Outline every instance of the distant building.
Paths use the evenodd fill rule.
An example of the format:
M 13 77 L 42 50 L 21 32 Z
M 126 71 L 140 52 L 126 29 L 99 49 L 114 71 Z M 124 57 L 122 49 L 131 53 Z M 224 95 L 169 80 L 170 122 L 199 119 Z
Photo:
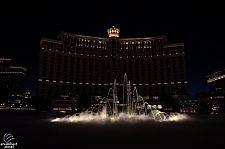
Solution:
M 108 38 L 88 36 L 73 34 L 71 33 L 61 32 L 58 40 L 42 38 L 40 44 L 40 56 L 38 78 L 37 95 L 38 97 L 49 98 L 52 96 L 60 97 L 62 92 L 71 93 L 79 96 L 83 93 L 91 95 L 107 95 L 108 91 L 112 86 L 114 79 L 117 81 L 118 94 L 122 92 L 122 87 L 125 73 L 126 73 L 131 83 L 132 87 L 136 86 L 139 94 L 144 96 L 149 95 L 153 96 L 170 95 L 172 91 L 176 91 L 177 95 L 183 95 L 188 94 L 186 73 L 184 47 L 184 43 L 167 44 L 167 37 L 165 36 L 138 38 L 119 38 L 120 29 L 113 27 L 107 30 L 109 36 Z
M 76 108 L 76 104 L 78 97 L 71 94 L 67 94 L 66 96 L 65 94 L 60 96 L 62 97 L 59 99 L 53 99 L 51 102 L 51 110 L 60 111 L 74 111 L 78 110 Z
M 225 67 L 217 70 L 213 73 L 207 76 L 206 76 L 209 89 L 210 94 L 211 93 L 213 92 L 218 88 L 222 88 L 220 89 L 225 90 Z
M 31 99 L 32 97 L 31 93 L 28 89 L 24 94 L 24 99 Z
M 3 95 L 3 93 L 7 93 L 8 96 L 19 96 L 17 97 L 23 96 L 24 92 L 24 85 L 26 73 L 27 69 L 21 66 L 16 65 L 15 61 L 9 58 L 0 58 L 0 91 Z
M 216 88 L 216 90 L 211 93 L 210 98 L 208 101 L 208 102 L 211 107 L 213 113 L 222 112 L 224 112 L 225 110 L 225 90 L 224 90 L 221 88 Z
M 182 113 L 197 113 L 198 105 L 198 104 L 197 100 L 183 100 L 185 101 L 180 101 L 179 106 L 179 112 Z

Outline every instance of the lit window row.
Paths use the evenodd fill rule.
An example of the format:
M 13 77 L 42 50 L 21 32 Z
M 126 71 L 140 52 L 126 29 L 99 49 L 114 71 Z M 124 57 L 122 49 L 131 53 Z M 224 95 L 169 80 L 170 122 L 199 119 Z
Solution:
M 23 95 L 14 94 L 16 95 L 12 94 L 12 96 L 21 96 Z
M 108 86 L 109 85 L 113 85 L 113 83 L 106 84 L 96 83 L 84 83 L 80 82 L 78 83 L 74 82 L 70 82 L 68 81 L 64 83 L 68 84 L 72 83 L 73 84 L 78 84 L 82 85 L 83 84 L 90 85 L 88 84 L 95 85 L 104 85 Z M 163 83 L 159 82 L 157 83 L 151 83 L 151 85 L 157 85 L 155 84 L 159 85 L 164 84 L 165 85 L 170 84 L 168 83 Z M 147 84 L 139 84 L 137 85 L 142 86 L 143 85 L 147 86 L 150 84 L 145 83 Z M 123 84 L 116 83 L 116 85 L 124 86 L 123 85 Z M 39 83 L 40 82 L 44 81 L 42 79 L 38 79 Z M 56 83 L 58 81 L 54 80 L 51 82 Z M 183 82 L 176 82 L 177 84 L 181 84 Z M 171 82 L 169 83 L 171 84 L 175 84 L 175 82 Z M 45 82 L 50 82 L 49 80 L 45 80 Z M 59 83 L 63 83 L 63 81 L 59 81 Z M 133 84 L 131 85 L 135 86 L 138 84 Z M 187 83 L 187 81 L 184 81 L 184 83 Z
M 5 73 L 9 74 L 10 73 L 14 73 L 26 75 L 25 73 L 21 72 L 0 72 L 1 73 Z
M 170 55 L 168 56 L 174 55 L 170 53 L 168 54 L 163 53 L 162 55 L 162 53 L 160 54 L 153 55 L 152 53 L 147 53 L 147 56 L 145 52 L 141 53 L 143 52 L 137 54 L 139 55 L 136 56 L 133 55 L 131 56 L 132 55 L 128 56 L 127 54 L 123 54 L 121 55 L 126 55 L 127 56 L 122 56 L 127 58 L 134 57 L 157 57 L 162 56 L 166 56 Z M 69 51 L 69 52 L 67 53 L 76 55 L 80 55 L 83 56 L 81 55 L 88 56 L 102 56 L 97 54 L 95 55 L 96 54 L 89 54 L 91 53 L 93 52 L 84 51 L 90 53 L 88 54 L 86 53 L 87 54 L 81 53 L 80 54 L 78 53 Z M 54 50 L 57 52 L 65 53 L 64 51 Z M 173 53 L 177 55 L 180 54 L 184 54 L 184 52 L 180 53 Z M 106 53 L 102 53 L 100 54 L 104 54 Z M 51 49 L 47 49 L 50 50 L 51 52 Z M 118 55 L 119 54 L 115 55 L 118 56 Z M 119 57 L 123 58 L 121 56 Z
M 207 82 L 208 83 L 218 80 L 225 78 L 225 75 L 221 75 L 223 76 L 219 76 L 212 78 L 208 79 Z

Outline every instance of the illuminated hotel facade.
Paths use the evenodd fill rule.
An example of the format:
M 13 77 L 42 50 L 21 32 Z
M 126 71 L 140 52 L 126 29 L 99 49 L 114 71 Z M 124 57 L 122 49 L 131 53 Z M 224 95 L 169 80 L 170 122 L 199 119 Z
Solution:
M 209 91 L 211 94 L 214 90 L 215 92 L 217 88 L 222 88 L 220 89 L 225 90 L 225 68 L 222 68 L 215 71 L 215 72 L 211 74 L 206 76 L 209 89 Z
M 27 69 L 21 66 L 17 66 L 14 60 L 10 58 L 0 58 L 0 91 L 8 94 L 8 96 L 19 96 L 19 97 L 24 95 L 24 85 L 26 73 Z
M 65 32 L 61 32 L 58 40 L 42 38 L 40 44 L 40 55 L 38 79 L 37 96 L 45 98 L 54 97 L 60 97 L 62 92 L 71 93 L 76 95 L 80 95 L 83 93 L 90 95 L 107 95 L 108 91 L 112 86 L 114 79 L 116 79 L 118 89 L 118 93 L 122 92 L 122 87 L 125 73 L 126 73 L 131 83 L 132 87 L 136 86 L 140 95 L 170 95 L 171 91 L 176 90 L 177 94 L 181 94 L 184 95 L 188 93 L 187 88 L 187 83 L 185 63 L 184 43 L 171 44 L 167 44 L 167 37 L 165 36 L 138 38 L 119 38 L 120 29 L 113 27 L 107 30 L 109 37 L 107 38 L 88 36 L 74 34 Z

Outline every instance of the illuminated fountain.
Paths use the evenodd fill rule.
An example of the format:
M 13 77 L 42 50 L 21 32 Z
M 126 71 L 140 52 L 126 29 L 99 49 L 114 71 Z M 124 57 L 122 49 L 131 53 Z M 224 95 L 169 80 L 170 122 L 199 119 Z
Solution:
M 126 74 L 124 74 L 122 103 L 126 108 L 125 110 L 123 107 L 121 112 L 118 111 L 118 109 L 119 103 L 117 94 L 116 79 L 115 79 L 113 83 L 113 87 L 109 89 L 107 97 L 103 98 L 100 102 L 100 103 L 95 105 L 95 106 L 89 108 L 84 112 L 78 113 L 80 114 L 75 114 L 71 116 L 67 116 L 62 118 L 58 118 L 51 121 L 67 121 L 71 122 L 88 121 L 96 121 L 100 122 L 105 121 L 132 120 L 130 121 L 139 120 L 151 120 L 162 121 L 175 120 L 179 120 L 179 117 L 169 116 L 167 113 L 157 110 L 156 105 L 151 106 L 149 103 L 145 102 L 143 98 L 138 93 L 138 91 L 136 87 L 133 88 L 133 93 L 131 90 L 131 86 L 130 79 L 129 81 Z M 185 119 L 184 115 L 181 119 Z
M 133 91 L 133 95 L 131 98 L 132 93 L 131 90 L 130 79 L 129 82 L 126 74 L 125 72 L 124 76 L 123 87 L 123 102 L 126 103 L 127 104 L 127 114 L 135 114 L 139 115 L 143 114 L 147 115 L 152 116 L 154 120 L 163 121 L 167 120 L 169 116 L 167 113 L 159 111 L 155 106 L 152 106 L 150 105 L 146 102 L 144 100 L 138 93 L 138 91 L 136 87 L 134 87 Z M 127 101 L 127 103 L 125 102 L 126 101 Z M 124 99 L 128 99 L 126 100 Z
M 109 115 L 113 115 L 113 118 L 118 112 L 118 102 L 119 104 L 117 94 L 116 82 L 116 79 L 115 79 L 113 84 L 113 88 L 110 88 L 108 92 L 107 97 L 102 99 L 100 102 L 100 104 L 104 105 L 106 108 L 107 112 Z

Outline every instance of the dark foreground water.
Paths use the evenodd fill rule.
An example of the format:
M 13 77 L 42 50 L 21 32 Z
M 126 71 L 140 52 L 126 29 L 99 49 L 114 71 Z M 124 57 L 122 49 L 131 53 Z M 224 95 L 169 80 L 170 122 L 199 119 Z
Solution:
M 51 122 L 51 118 L 55 118 L 54 115 L 47 113 L 36 115 L 9 115 L 11 116 L 0 114 L 0 144 L 4 142 L 2 138 L 5 133 L 10 133 L 14 136 L 14 140 L 18 145 L 13 147 L 20 149 L 55 149 L 100 149 L 119 149 L 121 148 L 126 149 L 133 148 L 137 149 L 150 148 L 158 148 L 169 149 L 178 148 L 182 149 L 187 148 L 220 148 L 225 148 L 225 114 L 211 115 L 195 115 L 191 116 L 186 120 L 180 121 L 160 122 L 156 122 L 152 120 L 146 121 L 127 122 L 123 121 L 98 123 L 94 122 L 75 122 L 71 123 L 67 122 Z M 5 147 L 0 145 L 0 149 Z

